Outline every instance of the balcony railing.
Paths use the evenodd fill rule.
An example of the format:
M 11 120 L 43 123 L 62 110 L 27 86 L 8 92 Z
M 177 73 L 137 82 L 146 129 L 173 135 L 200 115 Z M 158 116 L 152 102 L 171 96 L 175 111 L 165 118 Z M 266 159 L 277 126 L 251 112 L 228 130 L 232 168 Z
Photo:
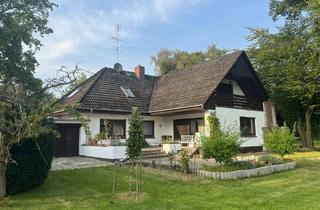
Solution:
M 223 93 L 216 92 L 215 95 L 215 102 L 217 106 L 229 107 L 243 109 L 257 110 L 262 111 L 263 109 L 263 103 L 262 99 L 255 98 L 251 97 L 247 97 L 239 95 L 235 95 Z

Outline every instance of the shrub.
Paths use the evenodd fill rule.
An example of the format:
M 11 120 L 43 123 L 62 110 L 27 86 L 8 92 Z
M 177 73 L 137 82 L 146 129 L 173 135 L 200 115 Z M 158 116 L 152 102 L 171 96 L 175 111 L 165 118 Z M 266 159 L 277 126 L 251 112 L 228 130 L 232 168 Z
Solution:
M 189 172 L 189 161 L 190 159 L 186 151 L 183 151 L 181 154 L 181 161 L 180 159 L 181 163 L 181 168 L 184 174 L 190 173 Z
M 27 191 L 38 186 L 40 186 L 47 177 L 50 169 L 54 151 L 55 135 L 52 133 L 40 136 L 36 139 L 30 139 L 22 141 L 20 144 L 16 144 L 11 147 L 10 152 L 12 161 L 7 165 L 6 178 L 6 189 L 7 195 L 12 195 Z
M 208 119 L 210 131 L 210 134 L 206 141 L 201 145 L 202 154 L 205 159 L 214 158 L 218 163 L 223 164 L 230 164 L 235 156 L 240 153 L 240 145 L 241 145 L 239 132 L 234 131 L 232 128 L 228 128 L 227 131 L 222 131 L 220 128 L 220 124 L 218 119 L 214 113 L 207 117 Z
M 211 113 L 207 118 L 209 126 L 209 136 L 213 137 L 215 136 L 219 136 L 221 133 L 220 123 L 218 118 L 215 113 Z
M 175 162 L 175 156 L 173 152 L 169 152 L 168 155 L 169 167 L 171 168 L 175 167 L 174 160 Z
M 209 137 L 204 143 L 202 146 L 202 152 L 203 156 L 205 159 L 214 158 L 218 163 L 223 164 L 230 164 L 235 156 L 240 153 L 240 142 L 238 137 L 229 133 L 224 133 L 217 136 L 214 138 Z
M 284 127 L 274 127 L 270 132 L 266 134 L 265 139 L 265 147 L 271 151 L 279 155 L 281 155 L 280 156 L 282 160 L 285 155 L 294 153 L 297 149 L 296 144 L 297 143 L 294 134 L 294 132 L 291 132 L 287 126 L 282 126 Z
M 269 154 L 263 154 L 265 155 L 261 155 L 258 159 L 258 162 L 263 165 L 274 165 L 281 164 L 282 162 L 281 160 Z

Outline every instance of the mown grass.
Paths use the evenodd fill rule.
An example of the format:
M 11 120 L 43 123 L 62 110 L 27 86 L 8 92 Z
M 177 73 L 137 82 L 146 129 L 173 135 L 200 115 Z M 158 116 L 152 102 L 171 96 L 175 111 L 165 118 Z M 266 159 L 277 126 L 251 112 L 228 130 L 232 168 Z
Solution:
M 163 170 L 144 168 L 143 173 L 143 185 L 142 189 L 144 193 L 143 199 L 137 202 L 124 199 L 119 199 L 119 195 L 113 197 L 111 193 L 112 187 L 112 167 L 103 167 L 51 172 L 48 178 L 42 186 L 38 188 L 22 194 L 10 197 L 0 205 L 2 209 L 144 209 L 148 210 L 157 209 L 291 209 L 319 209 L 320 175 L 320 152 L 309 152 L 307 153 L 299 153 L 289 156 L 298 162 L 297 168 L 293 170 L 279 173 L 263 177 L 252 178 L 233 181 L 222 181 L 190 176 L 189 178 L 183 177 L 180 173 Z M 127 183 L 129 171 L 128 167 L 117 167 L 117 192 L 127 192 L 129 187 Z

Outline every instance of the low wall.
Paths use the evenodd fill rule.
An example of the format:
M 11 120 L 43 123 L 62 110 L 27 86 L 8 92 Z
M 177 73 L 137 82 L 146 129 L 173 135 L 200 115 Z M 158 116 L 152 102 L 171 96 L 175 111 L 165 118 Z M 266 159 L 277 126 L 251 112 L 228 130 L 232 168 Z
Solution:
M 292 162 L 290 163 L 268 166 L 252 169 L 227 172 L 210 172 L 202 170 L 197 170 L 195 175 L 209 177 L 211 178 L 225 180 L 245 178 L 249 177 L 260 176 L 271 174 L 275 172 L 284 171 L 292 169 L 296 167 L 296 162 Z
M 97 146 L 81 145 L 80 147 L 79 154 L 83 156 L 94 157 L 98 158 L 114 160 L 115 159 L 125 159 L 127 158 L 126 153 L 126 146 Z

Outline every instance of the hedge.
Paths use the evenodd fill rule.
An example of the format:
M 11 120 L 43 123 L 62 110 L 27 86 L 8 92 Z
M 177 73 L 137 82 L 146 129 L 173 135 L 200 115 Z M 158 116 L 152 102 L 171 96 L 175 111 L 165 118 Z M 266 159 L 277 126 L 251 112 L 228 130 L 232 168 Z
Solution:
M 20 144 L 13 145 L 10 150 L 11 157 L 12 161 L 7 165 L 6 178 L 6 191 L 7 195 L 12 195 L 27 191 L 38 186 L 40 186 L 47 177 L 50 170 L 54 152 L 55 137 L 54 133 L 40 136 L 36 139 L 30 139 L 22 141 Z

